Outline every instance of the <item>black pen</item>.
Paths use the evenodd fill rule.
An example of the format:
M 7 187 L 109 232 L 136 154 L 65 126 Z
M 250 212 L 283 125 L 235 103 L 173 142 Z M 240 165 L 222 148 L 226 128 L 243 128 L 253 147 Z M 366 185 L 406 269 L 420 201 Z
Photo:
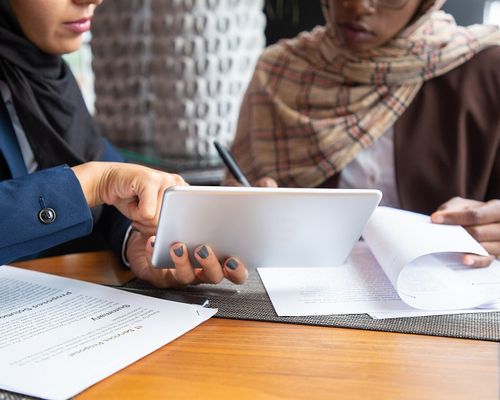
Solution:
M 243 173 L 239 167 L 228 149 L 222 145 L 216 140 L 214 140 L 213 143 L 218 153 L 229 170 L 236 180 L 244 186 L 249 187 L 251 186 L 248 180 Z

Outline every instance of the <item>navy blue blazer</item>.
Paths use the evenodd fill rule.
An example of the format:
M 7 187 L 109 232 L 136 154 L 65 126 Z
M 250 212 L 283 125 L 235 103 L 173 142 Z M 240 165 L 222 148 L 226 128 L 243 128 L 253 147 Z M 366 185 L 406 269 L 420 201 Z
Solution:
M 65 242 L 97 232 L 101 233 L 107 240 L 111 249 L 120 255 L 123 239 L 130 222 L 113 207 L 104 206 L 91 210 L 88 206 L 79 183 L 75 175 L 67 165 L 63 165 L 39 171 L 13 179 L 3 156 L 0 153 L 0 175 L 3 179 L 0 183 L 0 265 L 21 259 L 32 258 L 45 254 L 44 251 Z M 104 137 L 104 150 L 100 161 L 125 161 Z M 55 218 L 51 215 L 40 215 L 41 211 L 49 208 L 55 212 Z M 0 114 L 0 118 L 9 118 L 4 115 Z M 0 130 L 0 135 L 6 134 Z

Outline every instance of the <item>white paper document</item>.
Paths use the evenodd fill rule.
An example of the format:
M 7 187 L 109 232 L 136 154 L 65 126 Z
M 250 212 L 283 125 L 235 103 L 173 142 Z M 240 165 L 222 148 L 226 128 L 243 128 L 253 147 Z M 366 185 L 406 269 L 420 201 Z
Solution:
M 367 313 L 374 319 L 388 319 L 393 318 L 412 317 L 416 317 L 438 315 L 463 314 L 479 313 L 496 312 L 500 311 L 500 307 L 497 305 L 490 305 L 484 308 L 479 308 L 456 310 L 442 310 L 438 311 L 422 310 L 418 310 L 411 307 L 402 305 L 400 310 L 394 311 L 373 312 Z
M 175 339 L 214 315 L 217 310 L 138 295 L 98 285 L 37 272 L 6 266 L 0 266 L 0 388 L 46 399 L 67 399 Z
M 432 224 L 427 216 L 380 206 L 371 217 L 363 233 L 365 241 L 357 244 L 344 265 L 328 268 L 258 268 L 259 273 L 278 315 L 289 316 L 368 313 L 375 318 L 386 318 L 470 312 L 480 312 L 474 308 L 491 303 L 487 310 L 497 310 L 499 305 L 495 303 L 500 297 L 500 264 L 497 260 L 489 268 L 473 268 L 462 265 L 461 260 L 463 253 L 488 254 L 462 227 Z
M 380 268 L 372 268 L 377 263 L 372 254 L 367 250 L 365 243 L 358 243 L 351 253 L 346 263 L 340 266 L 319 268 L 258 268 L 259 274 L 278 315 L 283 316 L 325 315 L 334 314 L 365 313 L 391 309 L 400 305 L 401 301 L 388 279 Z

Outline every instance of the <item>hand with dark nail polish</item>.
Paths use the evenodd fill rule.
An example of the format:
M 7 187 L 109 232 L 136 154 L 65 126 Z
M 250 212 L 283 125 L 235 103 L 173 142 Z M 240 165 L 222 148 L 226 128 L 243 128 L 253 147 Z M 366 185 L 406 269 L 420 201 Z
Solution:
M 197 254 L 203 259 L 204 259 L 208 258 L 209 254 L 208 250 L 206 246 L 202 246 L 198 251 Z
M 226 267 L 232 270 L 235 270 L 239 265 L 238 261 L 233 258 L 230 258 L 226 263 Z
M 182 245 L 178 247 L 173 250 L 175 255 L 178 257 L 182 257 L 184 253 L 184 250 Z

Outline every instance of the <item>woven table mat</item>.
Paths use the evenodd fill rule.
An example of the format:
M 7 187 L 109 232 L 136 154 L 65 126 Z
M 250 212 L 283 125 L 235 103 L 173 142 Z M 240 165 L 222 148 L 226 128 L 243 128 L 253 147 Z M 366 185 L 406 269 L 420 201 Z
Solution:
M 365 314 L 337 315 L 294 317 L 281 317 L 277 315 L 256 270 L 250 270 L 247 282 L 243 285 L 235 285 L 227 281 L 222 282 L 217 285 L 204 285 L 192 286 L 179 290 L 169 290 L 172 294 L 179 293 L 187 293 L 192 296 L 209 299 L 209 307 L 219 308 L 215 317 L 235 319 L 267 321 L 348 328 L 418 334 L 495 341 L 500 341 L 500 312 L 460 314 L 376 320 Z M 143 292 L 160 297 L 162 293 L 167 294 L 164 290 L 156 289 L 144 282 L 137 280 L 133 280 L 124 286 L 139 289 Z

